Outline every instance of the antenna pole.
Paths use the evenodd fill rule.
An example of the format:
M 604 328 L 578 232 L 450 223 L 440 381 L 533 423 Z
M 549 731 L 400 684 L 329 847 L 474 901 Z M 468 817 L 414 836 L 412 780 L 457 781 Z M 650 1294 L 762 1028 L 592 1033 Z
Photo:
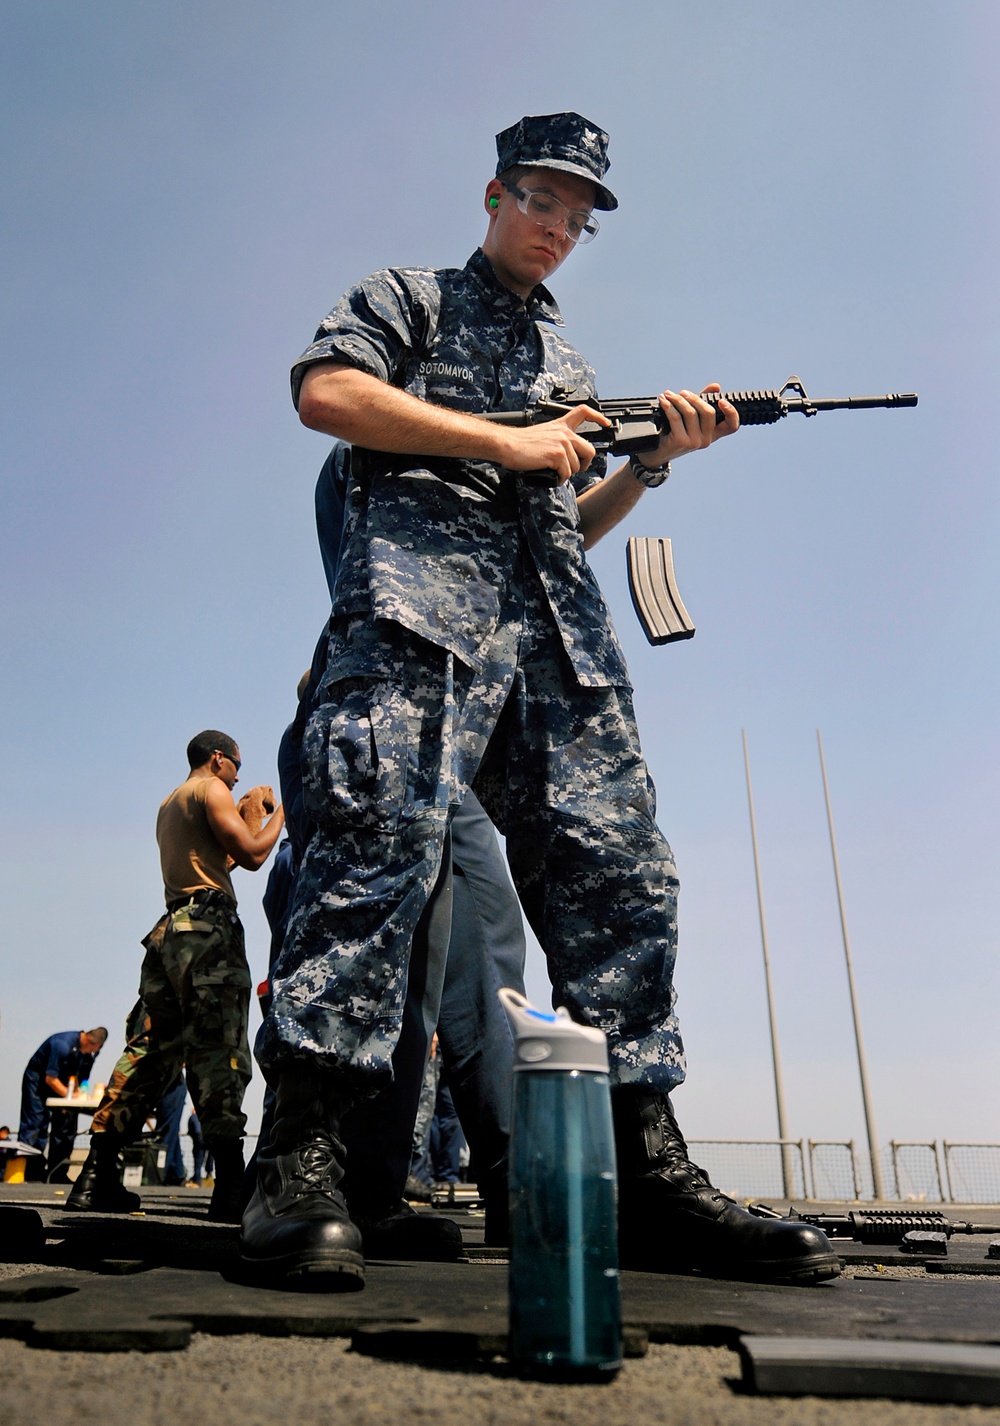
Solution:
M 827 776 L 821 734 L 817 729 L 817 737 L 832 855 L 855 1036 L 862 1098 L 871 1165 L 874 1195 L 877 1201 L 885 1198 L 884 1184 L 878 1150 L 878 1138 L 875 1125 L 851 954 Z
M 779 1137 L 781 1141 L 781 1156 L 784 1198 L 791 1199 L 794 1195 L 794 1178 L 788 1137 L 787 1117 L 769 954 L 768 938 L 764 906 L 760 863 L 746 732 L 742 729 L 742 735 L 751 835 L 755 873 L 771 1042 Z

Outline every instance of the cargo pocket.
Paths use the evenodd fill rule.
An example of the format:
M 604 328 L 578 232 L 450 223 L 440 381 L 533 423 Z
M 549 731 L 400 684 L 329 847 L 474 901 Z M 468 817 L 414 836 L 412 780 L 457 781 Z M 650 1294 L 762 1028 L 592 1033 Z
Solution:
M 204 1048 L 223 1046 L 229 1049 L 246 1049 L 247 1042 L 251 979 L 247 965 L 230 965 L 194 968 L 191 974 L 192 1001 L 189 1018 L 190 1035 L 194 1043 Z
M 161 953 L 168 922 L 169 916 L 164 914 L 157 922 L 149 933 L 139 942 L 148 952 L 152 952 L 157 955 Z
M 398 824 L 405 799 L 408 756 L 408 725 L 400 693 L 381 684 L 340 684 L 331 689 L 332 701 L 321 706 L 310 719 L 304 733 L 302 758 L 304 798 L 307 811 L 324 826 L 367 826 L 391 831 Z

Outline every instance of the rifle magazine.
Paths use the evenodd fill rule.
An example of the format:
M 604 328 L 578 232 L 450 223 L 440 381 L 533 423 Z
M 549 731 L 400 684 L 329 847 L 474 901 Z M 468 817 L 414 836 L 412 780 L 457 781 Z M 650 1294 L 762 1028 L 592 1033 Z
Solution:
M 648 641 L 654 646 L 694 637 L 696 630 L 678 591 L 673 565 L 671 540 L 664 537 L 630 537 L 627 543 L 626 554 L 629 587 L 634 609 Z

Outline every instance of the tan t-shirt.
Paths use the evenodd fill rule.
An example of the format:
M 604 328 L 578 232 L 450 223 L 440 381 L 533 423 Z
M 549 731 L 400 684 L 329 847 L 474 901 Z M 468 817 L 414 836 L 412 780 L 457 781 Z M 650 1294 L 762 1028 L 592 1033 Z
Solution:
M 167 903 L 190 895 L 197 890 L 218 889 L 235 900 L 231 879 L 226 868 L 227 855 L 215 837 L 208 822 L 205 801 L 210 777 L 191 777 L 169 795 L 160 806 L 157 818 L 156 831 Z

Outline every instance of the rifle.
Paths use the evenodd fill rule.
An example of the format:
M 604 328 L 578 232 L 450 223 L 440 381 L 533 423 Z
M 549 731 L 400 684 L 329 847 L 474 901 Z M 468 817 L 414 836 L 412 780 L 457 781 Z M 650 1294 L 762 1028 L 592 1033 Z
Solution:
M 874 1246 L 901 1244 L 909 1232 L 936 1232 L 949 1239 L 954 1234 L 997 1234 L 997 1226 L 947 1218 L 942 1212 L 917 1208 L 896 1210 L 888 1209 L 853 1211 L 844 1214 L 800 1212 L 793 1205 L 787 1216 L 762 1203 L 754 1203 L 748 1210 L 755 1216 L 778 1219 L 785 1218 L 809 1224 L 821 1229 L 831 1239 L 850 1239 L 861 1244 Z
M 669 538 L 633 537 L 627 544 L 627 567 L 630 592 L 635 612 L 650 644 L 656 645 L 693 637 L 696 630 L 677 589 Z M 702 394 L 702 399 L 715 408 L 717 425 L 725 419 L 718 405 L 724 399 L 738 409 L 741 425 L 771 425 L 793 412 L 811 417 L 824 410 L 916 407 L 919 397 L 914 393 L 890 393 L 885 395 L 811 399 L 798 376 L 791 376 L 780 389 Z M 590 397 L 585 403 L 602 412 L 612 422 L 607 428 L 587 420 L 576 429 L 600 452 L 625 456 L 655 449 L 668 422 L 656 398 L 624 398 L 605 400 Z M 566 414 L 581 403 L 558 389 L 546 400 L 526 410 L 485 413 L 484 419 L 499 424 L 522 427 L 543 424 Z M 531 484 L 554 486 L 559 482 L 554 470 L 511 473 Z
M 549 398 L 526 410 L 485 413 L 484 418 L 494 423 L 521 427 L 542 424 L 564 415 L 580 404 L 589 405 L 609 418 L 611 425 L 605 428 L 589 421 L 581 424 L 576 430 L 599 451 L 617 455 L 629 455 L 656 449 L 668 422 L 656 398 L 588 399 L 583 403 L 558 389 Z M 809 417 L 828 410 L 911 407 L 918 405 L 916 393 L 892 393 L 884 395 L 818 399 L 809 398 L 800 379 L 792 375 L 780 390 L 743 391 L 705 394 L 701 398 L 716 409 L 717 425 L 725 419 L 717 404 L 723 399 L 736 407 L 742 425 L 771 425 L 794 411 Z M 559 481 L 554 471 L 515 472 L 518 477 L 534 484 L 555 485 Z

